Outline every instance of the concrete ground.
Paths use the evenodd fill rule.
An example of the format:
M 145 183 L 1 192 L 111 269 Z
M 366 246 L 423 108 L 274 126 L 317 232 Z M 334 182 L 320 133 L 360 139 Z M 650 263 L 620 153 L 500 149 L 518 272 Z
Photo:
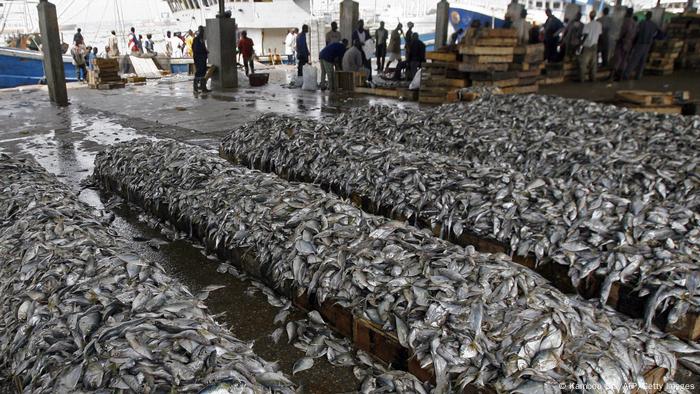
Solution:
M 691 99 L 695 99 L 700 100 L 700 70 L 679 70 L 668 76 L 645 76 L 640 80 L 632 80 L 615 82 L 603 81 L 592 83 L 568 82 L 560 84 L 541 86 L 539 90 L 539 94 L 547 94 L 556 95 L 569 98 L 580 98 L 598 102 L 610 102 L 614 100 L 615 92 L 619 90 L 636 90 L 669 91 L 688 90 L 691 94 Z
M 82 189 L 79 183 L 92 172 L 95 153 L 105 147 L 118 142 L 143 137 L 159 139 L 169 138 L 212 149 L 212 155 L 227 131 L 268 112 L 315 117 L 328 113 L 337 113 L 353 107 L 382 103 L 417 108 L 417 103 L 345 94 L 331 95 L 326 92 L 309 92 L 281 87 L 289 78 L 290 68 L 271 72 L 270 84 L 261 88 L 241 88 L 233 92 L 193 95 L 191 79 L 176 76 L 116 90 L 91 90 L 79 85 L 72 85 L 69 91 L 71 106 L 59 109 L 49 102 L 45 88 L 33 87 L 0 91 L 0 150 L 12 154 L 32 156 L 74 190 L 83 200 L 99 209 L 108 197 L 90 189 Z M 277 326 L 272 322 L 277 309 L 269 305 L 261 294 L 250 296 L 245 293 L 250 284 L 216 272 L 219 262 L 210 260 L 188 241 L 169 242 L 157 251 L 144 244 L 143 239 L 165 239 L 158 232 L 137 220 L 137 213 L 126 208 L 118 211 L 113 225 L 117 231 L 128 239 L 135 250 L 159 262 L 194 291 L 210 284 L 223 284 L 227 286 L 206 302 L 213 313 L 227 313 L 220 318 L 241 339 L 255 341 L 255 352 L 271 361 L 279 360 L 283 371 L 291 375 L 292 364 L 304 354 L 283 339 L 276 345 L 268 336 Z M 695 97 L 700 98 L 700 73 L 688 73 L 688 75 L 669 78 L 653 78 L 609 86 L 603 83 L 585 85 L 572 83 L 543 88 L 542 93 L 606 101 L 619 88 L 667 89 L 692 89 Z M 293 377 L 304 393 L 335 393 L 356 391 L 359 386 L 350 368 L 338 368 L 318 359 L 314 367 Z

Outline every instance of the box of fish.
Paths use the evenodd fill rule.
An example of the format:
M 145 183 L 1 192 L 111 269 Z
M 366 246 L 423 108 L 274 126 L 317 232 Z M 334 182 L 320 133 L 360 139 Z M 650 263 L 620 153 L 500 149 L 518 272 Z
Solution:
M 123 247 L 125 243 L 64 185 L 34 162 L 0 154 L 0 313 L 0 376 L 14 382 L 18 390 L 24 392 L 51 392 L 122 391 L 145 392 L 198 391 L 211 383 L 210 389 L 229 388 L 238 392 L 295 392 L 292 383 L 273 366 L 255 355 L 251 344 L 238 340 L 209 316 L 202 301 L 213 288 L 207 288 L 195 296 L 153 262 L 142 259 Z
M 661 371 L 666 380 L 674 374 L 676 359 L 669 350 L 684 346 L 656 332 L 643 333 L 639 324 L 577 298 L 569 297 L 548 285 L 542 277 L 514 263 L 504 254 L 482 254 L 456 246 L 401 222 L 370 215 L 333 196 L 305 184 L 287 182 L 275 176 L 231 165 L 201 148 L 170 142 L 154 142 L 141 140 L 115 145 L 96 156 L 94 180 L 144 206 L 168 206 L 171 211 L 150 210 L 175 223 L 184 223 L 174 218 L 182 217 L 194 227 L 205 227 L 204 242 L 231 249 L 248 248 L 261 268 L 257 270 L 272 287 L 286 289 L 285 283 L 292 282 L 296 294 L 309 293 L 353 311 L 356 320 L 367 320 L 394 336 L 426 368 L 434 369 L 437 392 L 455 391 L 468 386 L 489 387 L 502 391 L 559 391 L 560 384 L 590 383 L 629 392 L 625 382 L 644 383 L 645 374 Z
M 317 121 L 270 115 L 233 131 L 222 143 L 220 150 L 224 158 L 267 171 L 273 171 L 291 180 L 317 182 L 323 187 L 351 199 L 366 210 L 429 228 L 437 235 L 462 245 L 473 244 L 487 251 L 499 250 L 528 258 L 518 260 L 546 275 L 565 291 L 578 287 L 583 295 L 598 297 L 634 317 L 644 317 L 648 327 L 658 312 L 657 325 L 686 338 L 697 339 L 700 335 L 697 313 L 700 295 L 696 290 L 700 276 L 698 214 L 687 208 L 693 204 L 680 203 L 671 198 L 628 198 L 577 180 L 541 175 L 535 178 L 518 170 L 519 160 L 497 160 L 486 154 L 466 159 L 418 149 L 394 142 L 407 140 L 371 127 L 370 122 L 348 128 L 349 119 Z

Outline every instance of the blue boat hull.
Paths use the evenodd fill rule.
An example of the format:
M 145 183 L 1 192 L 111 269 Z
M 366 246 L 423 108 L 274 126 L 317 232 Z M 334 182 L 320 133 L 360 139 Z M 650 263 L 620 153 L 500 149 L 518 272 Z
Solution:
M 16 49 L 0 48 L 0 88 L 9 88 L 26 85 L 33 85 L 41 83 L 45 76 L 41 54 L 33 51 L 20 50 Z M 67 81 L 77 81 L 75 67 L 64 56 L 64 69 Z
M 487 25 L 493 25 L 494 28 L 501 28 L 505 22 L 503 19 L 496 18 L 492 18 L 492 16 L 477 12 L 460 8 L 449 8 L 449 20 L 454 30 L 457 31 L 461 28 L 466 32 L 473 20 L 478 20 L 481 22 L 481 26 Z

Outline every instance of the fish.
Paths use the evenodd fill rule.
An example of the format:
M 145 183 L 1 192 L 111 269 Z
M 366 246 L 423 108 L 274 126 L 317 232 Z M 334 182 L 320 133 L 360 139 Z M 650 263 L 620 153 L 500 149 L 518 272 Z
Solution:
M 0 261 L 0 291 L 5 301 L 0 302 L 0 361 L 26 392 L 158 391 L 164 386 L 176 391 L 198 391 L 219 380 L 218 389 L 209 386 L 209 392 L 259 393 L 274 390 L 256 379 L 260 372 L 279 373 L 278 367 L 257 356 L 249 343 L 238 339 L 207 312 L 201 293 L 197 296 L 160 266 L 129 247 L 130 242 L 118 235 L 91 207 L 80 201 L 67 185 L 60 182 L 33 160 L 0 154 Z M 273 389 L 283 393 L 294 393 L 297 387 L 291 382 L 279 380 Z M 201 292 L 208 294 L 222 286 L 207 286 Z M 220 383 L 228 379 L 237 384 Z
M 152 210 L 159 218 L 181 217 L 193 227 L 207 229 L 194 239 L 211 246 L 219 238 L 223 248 L 248 250 L 247 268 L 274 292 L 289 299 L 304 294 L 313 294 L 318 305 L 337 305 L 405 340 L 407 354 L 413 354 L 424 368 L 440 367 L 439 391 L 449 392 L 469 384 L 497 387 L 506 393 L 535 378 L 546 382 L 547 390 L 558 386 L 533 374 L 557 373 L 557 383 L 594 383 L 600 378 L 594 370 L 579 372 L 579 366 L 588 363 L 595 367 L 604 354 L 611 360 L 609 381 L 636 381 L 643 378 L 647 366 L 637 363 L 631 366 L 627 360 L 654 360 L 654 364 L 674 372 L 676 359 L 663 344 L 663 333 L 642 330 L 640 322 L 624 318 L 610 309 L 601 309 L 598 303 L 562 293 L 533 271 L 515 263 L 506 253 L 480 253 L 472 247 L 463 247 L 410 224 L 369 213 L 309 182 L 290 182 L 280 177 L 231 163 L 200 148 L 178 142 L 140 140 L 111 146 L 96 156 L 94 175 L 101 188 L 111 184 L 123 185 L 113 191 L 138 205 L 174 207 L 168 215 Z M 304 322 L 286 321 L 287 339 L 311 358 L 324 356 L 332 363 L 351 362 L 346 350 L 330 342 L 324 318 L 315 310 L 308 313 Z M 398 385 L 396 380 L 377 379 L 379 375 L 365 373 L 361 388 Z M 413 182 L 414 162 L 396 170 L 396 178 Z M 514 369 L 530 371 L 513 376 L 506 361 L 514 353 L 523 359 Z M 368 355 L 358 352 L 355 356 L 359 366 L 381 368 Z M 596 209 L 598 202 L 585 202 L 584 194 L 579 192 L 575 210 Z M 372 157 L 385 157 L 384 146 L 365 147 Z M 574 235 L 562 230 L 563 242 L 582 242 Z M 269 131 L 284 128 L 287 121 L 269 124 Z M 259 136 L 241 135 L 240 147 Z M 337 146 L 337 150 L 364 146 L 361 140 L 355 144 Z M 247 232 L 245 239 L 232 236 L 243 227 Z M 615 354 L 623 349 L 630 357 L 619 360 Z M 615 335 L 620 332 L 635 332 L 622 340 Z M 281 301 L 268 295 L 268 302 L 283 306 Z M 529 198 L 546 187 L 531 189 Z M 468 206 L 483 207 L 476 199 Z M 307 327 L 324 327 L 316 333 Z M 303 166 L 316 167 L 313 159 Z M 261 286 L 255 288 L 267 294 L 268 290 Z M 540 215 L 532 215 L 533 220 L 541 220 Z M 545 341 L 547 349 L 538 348 Z
M 292 375 L 296 375 L 297 373 L 311 368 L 314 364 L 313 358 L 309 357 L 303 357 L 295 362 L 293 366 L 293 370 Z
M 697 178 L 691 178 L 700 164 L 694 146 L 700 135 L 693 120 L 682 117 L 655 117 L 613 107 L 553 97 L 490 94 L 468 105 L 456 104 L 418 110 L 379 105 L 359 108 L 318 120 L 269 113 L 231 131 L 221 142 L 220 154 L 231 161 L 246 164 L 263 171 L 273 171 L 290 181 L 311 181 L 373 213 L 408 221 L 463 246 L 470 241 L 461 234 L 466 232 L 507 245 L 503 253 L 534 256 L 537 268 L 554 261 L 569 267 L 570 283 L 561 283 L 562 289 L 577 287 L 591 275 L 623 282 L 637 289 L 658 287 L 659 283 L 682 288 L 676 277 L 688 278 L 699 273 L 700 239 L 686 223 L 698 223 L 688 206 L 698 205 Z M 651 314 L 665 313 L 675 302 L 689 303 L 696 312 L 700 307 L 700 294 L 688 301 L 673 294 L 674 302 L 656 305 Z M 606 261 L 613 253 L 627 258 L 624 267 L 600 266 L 593 271 L 584 268 L 592 261 Z M 553 108 L 551 116 L 538 118 L 523 108 Z M 581 114 L 597 126 L 592 134 L 579 125 Z M 296 130 L 292 135 L 277 135 L 279 127 Z M 672 264 L 674 274 L 657 268 Z M 657 242 L 663 244 L 649 251 L 648 244 Z M 622 249 L 612 249 L 609 245 L 624 243 Z M 609 276 L 615 271 L 625 272 L 618 277 Z M 610 127 L 609 119 L 622 120 Z M 684 247 L 671 247 L 680 242 Z

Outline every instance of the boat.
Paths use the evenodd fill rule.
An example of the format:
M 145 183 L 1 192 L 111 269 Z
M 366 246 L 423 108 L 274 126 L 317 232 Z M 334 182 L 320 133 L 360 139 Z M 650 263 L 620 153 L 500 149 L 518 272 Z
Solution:
M 45 78 L 43 63 L 43 54 L 39 51 L 24 49 L 4 47 L 0 47 L 0 88 L 10 88 L 25 85 L 33 85 L 42 83 Z M 75 69 L 70 56 L 63 56 L 64 68 L 67 81 L 77 81 Z

